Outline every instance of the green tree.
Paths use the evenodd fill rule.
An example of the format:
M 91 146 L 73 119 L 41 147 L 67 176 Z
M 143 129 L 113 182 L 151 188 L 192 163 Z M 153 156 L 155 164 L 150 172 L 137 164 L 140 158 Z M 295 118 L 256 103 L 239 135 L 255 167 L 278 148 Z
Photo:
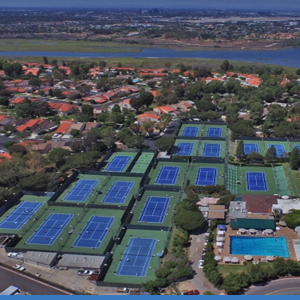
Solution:
M 268 162 L 273 162 L 277 161 L 277 157 L 276 148 L 275 149 L 274 145 L 271 145 L 270 149 L 269 147 L 268 150 L 266 152 L 265 157 Z
M 173 220 L 175 225 L 178 226 L 183 229 L 189 231 L 200 228 L 205 224 L 205 220 L 202 214 L 198 211 L 194 211 L 183 209 L 179 209 L 181 210 L 176 209 Z
M 261 154 L 253 151 L 251 151 L 247 156 L 247 160 L 257 162 L 263 162 L 264 158 Z
M 71 154 L 70 151 L 67 150 L 62 148 L 55 148 L 49 153 L 48 157 L 51 162 L 55 163 L 56 167 L 60 168 L 66 161 L 67 159 L 70 155 Z
M 43 57 L 44 64 L 48 64 L 48 60 L 46 56 Z
M 287 274 L 288 273 L 287 264 L 284 258 L 282 257 L 278 257 L 273 261 L 272 265 L 274 269 L 279 276 L 283 276 Z
M 41 80 L 39 78 L 33 77 L 29 79 L 28 83 L 32 86 L 36 88 L 40 86 L 41 82 Z
M 229 62 L 228 60 L 224 60 L 220 66 L 220 69 L 222 73 L 226 73 L 228 71 L 233 69 L 233 67 Z
M 238 143 L 236 154 L 236 155 L 238 159 L 239 160 L 241 161 L 245 159 L 246 155 L 245 156 L 244 145 L 244 141 L 242 140 L 241 139 Z
M 137 114 L 138 112 L 138 111 L 144 104 L 141 98 L 139 97 L 134 97 L 136 98 L 132 98 L 130 99 L 130 103 L 131 107 L 135 109 Z
M 90 118 L 94 115 L 93 109 L 94 110 L 93 106 L 92 106 L 88 104 L 83 104 L 82 107 L 82 113 L 86 115 Z
M 233 295 L 237 294 L 244 288 L 248 286 L 250 280 L 248 275 L 247 274 L 243 272 L 244 273 L 231 273 L 224 278 L 224 281 L 222 286 L 225 291 L 228 295 Z
M 121 109 L 119 105 L 117 104 L 115 104 L 112 109 L 112 111 L 111 109 L 112 113 L 121 113 Z
M 60 98 L 62 95 L 62 90 L 58 89 L 54 89 L 53 92 L 53 96 L 57 98 Z
M 289 161 L 290 167 L 294 170 L 298 170 L 299 164 L 299 149 L 296 147 L 294 147 L 289 156 Z
M 156 139 L 155 146 L 159 148 L 159 150 L 164 151 L 166 151 L 171 148 L 175 141 L 176 140 L 172 137 L 162 137 L 157 140 Z
M 0 105 L 4 106 L 8 106 L 10 102 L 9 103 L 9 98 L 6 96 L 1 96 L 0 99 Z
M 289 228 L 295 229 L 294 228 L 300 225 L 300 210 L 298 210 L 292 209 L 285 215 L 284 220 Z

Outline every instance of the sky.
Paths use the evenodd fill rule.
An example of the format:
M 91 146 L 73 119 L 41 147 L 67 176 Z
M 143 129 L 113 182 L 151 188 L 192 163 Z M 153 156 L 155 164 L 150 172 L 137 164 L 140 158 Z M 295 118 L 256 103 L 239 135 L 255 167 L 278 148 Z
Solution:
M 244 9 L 257 10 L 261 9 L 280 10 L 300 10 L 300 0 L 223 0 L 146 0 L 49 0 L 0 0 L 0 8 L 9 7 L 50 7 L 54 8 L 63 7 L 78 7 L 87 8 L 91 7 L 104 8 L 111 8 L 115 7 L 120 8 L 130 8 L 134 7 L 138 9 L 141 8 L 198 8 L 202 8 L 227 9 L 225 8 L 234 9 Z

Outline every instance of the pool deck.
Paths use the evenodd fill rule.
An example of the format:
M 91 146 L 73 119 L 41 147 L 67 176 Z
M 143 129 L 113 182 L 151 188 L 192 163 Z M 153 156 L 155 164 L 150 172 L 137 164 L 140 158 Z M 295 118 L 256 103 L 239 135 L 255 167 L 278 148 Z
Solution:
M 285 236 L 286 238 L 287 243 L 290 257 L 290 259 L 295 260 L 296 260 L 296 256 L 295 251 L 293 245 L 293 239 L 298 239 L 297 233 L 287 227 L 282 227 L 279 225 L 275 225 L 281 228 L 279 229 L 281 230 L 274 232 L 273 236 L 272 234 L 267 236 L 262 234 L 263 233 L 252 235 L 254 234 L 247 233 L 249 234 L 243 234 L 238 233 L 238 230 L 234 230 L 227 226 L 227 231 L 225 232 L 223 246 L 220 253 L 215 243 L 214 254 L 217 255 L 221 256 L 222 260 L 227 256 L 231 258 L 232 257 L 237 257 L 239 260 L 239 264 L 243 265 L 244 259 L 244 255 L 240 255 L 230 254 L 230 236 L 243 236 L 270 237 L 274 237 Z M 253 257 L 253 261 L 258 261 L 256 262 L 263 261 L 267 257 L 265 256 L 251 256 Z M 222 261 L 217 263 L 221 264 L 229 264 Z

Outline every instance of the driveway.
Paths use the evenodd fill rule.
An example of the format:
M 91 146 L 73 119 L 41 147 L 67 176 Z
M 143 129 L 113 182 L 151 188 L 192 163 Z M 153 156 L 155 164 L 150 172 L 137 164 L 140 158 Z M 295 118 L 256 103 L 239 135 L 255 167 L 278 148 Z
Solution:
M 215 288 L 206 278 L 203 272 L 203 269 L 198 268 L 198 263 L 201 258 L 203 247 L 204 249 L 205 235 L 204 237 L 205 231 L 201 230 L 203 231 L 194 232 L 194 234 L 190 235 L 191 239 L 191 243 L 189 251 L 189 257 L 192 262 L 193 262 L 192 267 L 196 272 L 197 273 L 191 280 L 191 282 L 194 288 L 199 290 L 202 295 L 206 291 L 210 291 L 216 294 L 217 295 L 221 293 L 221 291 Z

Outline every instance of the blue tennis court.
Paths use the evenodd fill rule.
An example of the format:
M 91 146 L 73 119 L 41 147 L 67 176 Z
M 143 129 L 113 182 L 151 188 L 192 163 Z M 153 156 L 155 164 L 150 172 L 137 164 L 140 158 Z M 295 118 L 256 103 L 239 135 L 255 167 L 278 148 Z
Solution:
M 20 229 L 43 204 L 44 203 L 36 202 L 32 202 L 24 201 L 15 208 L 0 224 L 0 228 L 3 229 L 11 229 L 16 230 Z
M 91 216 L 90 220 L 88 222 L 78 237 L 73 245 L 74 247 L 95 248 L 99 248 L 102 242 L 105 238 L 109 230 L 113 223 L 115 218 L 114 217 L 98 216 Z
M 185 127 L 183 131 L 182 136 L 187 137 L 196 137 L 198 133 L 199 129 L 199 127 L 195 127 L 191 126 L 192 127 L 186 126 L 188 127 Z
M 281 144 L 280 144 L 273 145 L 275 148 L 276 149 L 276 153 L 277 157 L 286 156 L 286 151 L 284 145 Z M 270 148 L 272 145 L 272 144 L 268 144 L 268 148 Z
M 180 169 L 180 167 L 167 166 L 163 166 L 160 171 L 158 176 L 155 182 L 157 184 L 166 184 L 173 185 L 176 183 L 177 179 Z
M 48 216 L 48 217 L 39 228 L 31 237 L 27 242 L 27 244 L 52 245 L 55 242 L 58 237 L 67 225 L 74 215 L 72 214 L 63 214 L 53 213 Z
M 167 208 L 169 204 L 170 198 L 168 197 L 148 197 L 146 204 L 138 221 L 140 222 L 161 223 L 164 221 L 165 216 Z
M 215 144 L 205 143 L 203 152 L 203 156 L 206 157 L 219 157 L 220 153 L 220 151 L 221 145 L 219 144 Z
M 222 128 L 212 127 L 208 127 L 207 133 L 206 137 L 218 138 L 222 137 Z
M 217 168 L 210 168 L 200 167 L 198 170 L 196 182 L 195 184 L 199 186 L 216 185 L 217 172 Z
M 250 152 L 254 152 L 259 153 L 259 149 L 258 144 L 254 143 L 244 143 L 244 151 L 246 155 L 250 153 Z
M 192 151 L 193 151 L 194 143 L 185 143 L 181 142 L 183 143 L 178 143 L 178 145 L 176 146 L 178 150 L 176 151 L 175 155 L 180 155 L 187 156 L 191 155 Z
M 85 180 L 81 179 L 83 180 L 79 180 L 69 193 L 64 199 L 66 201 L 77 201 L 81 202 L 85 201 L 87 197 L 91 194 L 92 190 L 96 187 L 99 181 L 97 180 Z
M 105 171 L 118 172 L 122 172 L 126 167 L 129 161 L 131 160 L 132 156 L 115 156 L 105 169 Z
M 247 190 L 250 191 L 266 191 L 268 190 L 267 187 L 266 177 L 264 172 L 248 172 L 246 173 L 247 181 Z
M 117 270 L 115 274 L 123 276 L 128 276 L 145 277 L 147 273 L 148 269 L 153 253 L 157 241 L 156 239 L 140 238 L 134 238 L 130 238 L 130 239 Z
M 115 181 L 109 190 L 102 202 L 105 203 L 111 203 L 120 204 L 124 203 L 134 184 L 134 182 L 127 182 L 119 181 Z

